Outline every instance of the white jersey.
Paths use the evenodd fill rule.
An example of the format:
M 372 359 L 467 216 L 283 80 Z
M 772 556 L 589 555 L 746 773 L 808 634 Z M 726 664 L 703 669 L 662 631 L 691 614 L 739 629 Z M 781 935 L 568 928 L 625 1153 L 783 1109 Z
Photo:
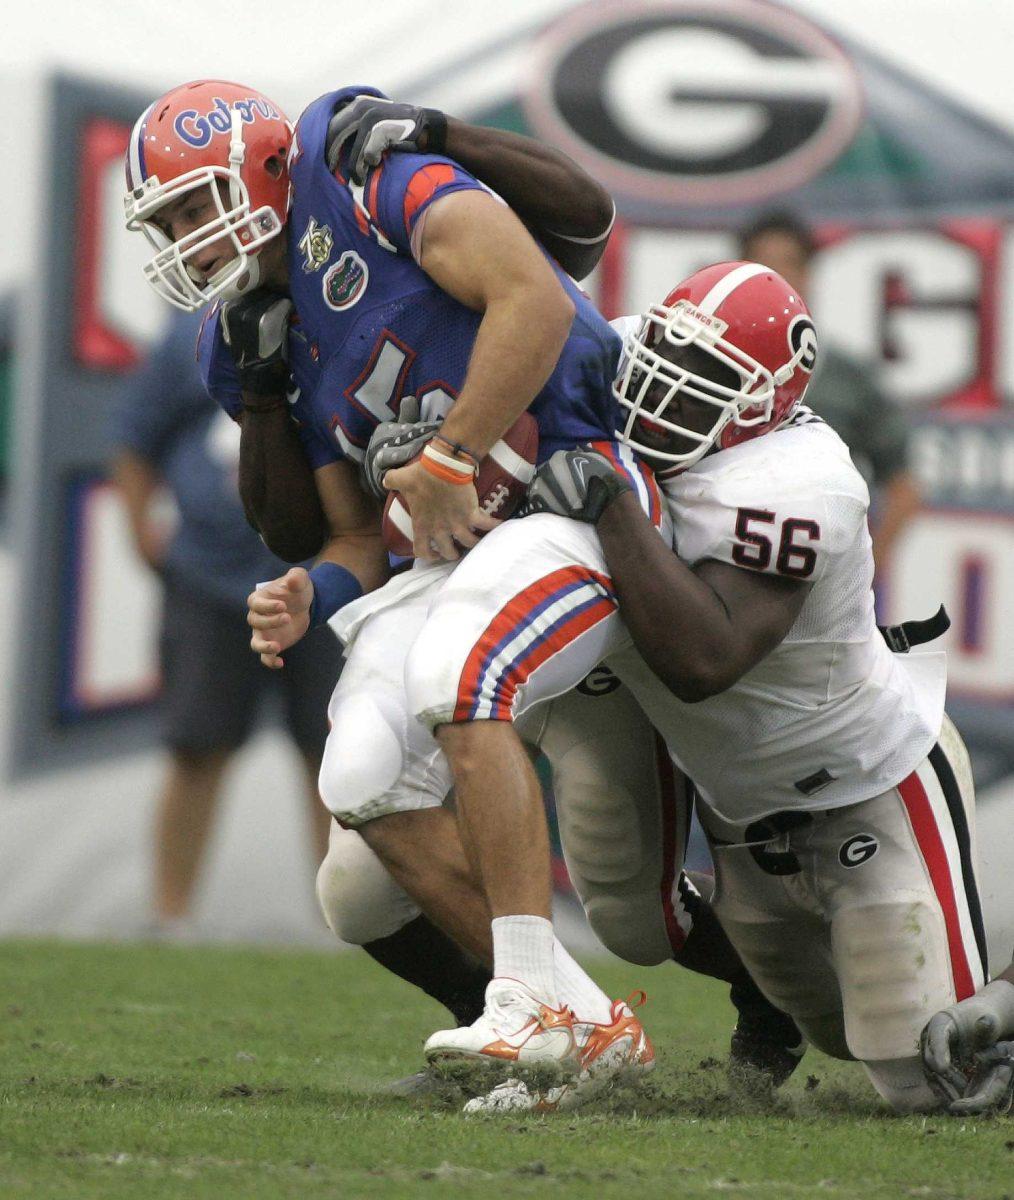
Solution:
M 677 553 L 690 565 L 711 560 L 810 582 L 813 586 L 785 640 L 727 691 L 695 704 L 679 702 L 651 673 L 631 666 L 628 656 L 615 665 L 666 739 L 677 763 L 694 781 L 704 800 L 720 815 L 738 825 L 786 809 L 826 809 L 855 803 L 883 793 L 911 772 L 934 744 L 942 724 L 945 677 L 943 652 L 893 655 L 876 627 L 872 589 L 873 559 L 867 524 L 868 490 L 838 435 L 804 408 L 783 428 L 708 457 L 662 484 L 673 520 Z

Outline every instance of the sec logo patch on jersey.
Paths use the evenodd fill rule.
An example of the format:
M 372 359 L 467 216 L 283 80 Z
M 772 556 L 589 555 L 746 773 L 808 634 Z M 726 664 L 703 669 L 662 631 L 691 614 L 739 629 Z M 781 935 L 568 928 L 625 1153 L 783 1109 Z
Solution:
M 311 216 L 298 246 L 304 256 L 303 272 L 312 273 L 322 268 L 327 262 L 334 247 L 334 239 L 330 228 L 327 224 L 321 225 Z
M 362 297 L 368 285 L 369 279 L 369 270 L 367 264 L 356 252 L 349 250 L 343 253 L 336 264 L 327 271 L 322 280 L 322 290 L 325 303 L 334 311 L 344 311 L 355 305 Z

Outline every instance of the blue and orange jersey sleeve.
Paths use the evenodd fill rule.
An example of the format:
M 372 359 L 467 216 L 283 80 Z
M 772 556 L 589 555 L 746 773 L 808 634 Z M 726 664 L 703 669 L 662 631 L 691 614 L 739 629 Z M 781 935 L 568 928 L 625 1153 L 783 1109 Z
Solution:
M 196 356 L 201 378 L 208 395 L 233 419 L 238 419 L 242 406 L 238 376 L 231 353 L 222 336 L 219 317 L 219 309 L 217 305 L 208 311 L 202 322 L 198 335 Z
M 302 447 L 310 466 L 314 469 L 339 461 L 344 457 L 333 438 L 322 428 L 317 418 L 314 402 L 314 397 L 320 384 L 322 373 L 305 338 L 292 330 L 289 337 L 289 361 L 292 373 L 292 378 L 288 396 L 291 415 L 296 426 Z
M 451 160 L 429 155 L 390 153 L 368 174 L 363 191 L 363 201 L 372 221 L 388 240 L 404 253 L 412 254 L 412 238 L 419 222 L 435 201 L 456 192 L 475 190 L 488 191 L 477 179 Z

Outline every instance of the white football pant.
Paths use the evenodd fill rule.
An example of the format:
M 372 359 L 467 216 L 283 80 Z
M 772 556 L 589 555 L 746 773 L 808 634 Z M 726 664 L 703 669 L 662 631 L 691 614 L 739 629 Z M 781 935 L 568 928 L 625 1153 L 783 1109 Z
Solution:
M 894 789 L 856 805 L 794 816 L 801 822 L 772 835 L 771 818 L 736 834 L 701 803 L 698 811 L 712 844 L 716 867 L 715 912 L 754 979 L 772 1003 L 791 1015 L 814 1045 L 835 1057 L 860 1059 L 880 1093 L 899 1111 L 929 1110 L 939 1103 L 923 1079 L 919 1060 L 919 1035 L 933 1013 L 975 993 L 987 980 L 986 947 L 976 879 L 974 796 L 967 752 L 952 724 L 946 720 L 938 744 L 923 763 Z

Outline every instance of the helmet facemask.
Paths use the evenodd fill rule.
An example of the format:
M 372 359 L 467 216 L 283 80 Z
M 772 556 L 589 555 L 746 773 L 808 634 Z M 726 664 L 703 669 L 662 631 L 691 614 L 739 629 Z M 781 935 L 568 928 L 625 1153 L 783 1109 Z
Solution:
M 209 165 L 196 168 L 162 184 L 155 175 L 125 196 L 127 229 L 142 231 L 156 252 L 142 270 L 156 292 L 176 307 L 194 313 L 216 298 L 233 298 L 258 286 L 261 271 L 256 252 L 283 229 L 283 221 L 269 204 L 250 212 L 249 192 L 241 174 L 245 153 L 241 115 L 235 107 L 231 113 L 231 140 L 227 167 Z M 157 213 L 168 204 L 204 187 L 208 187 L 217 213 L 210 221 L 172 242 L 156 221 Z M 193 263 L 198 254 L 227 236 L 236 255 L 202 283 Z
M 619 373 L 611 388 L 615 399 L 629 414 L 618 434 L 620 440 L 642 455 L 667 465 L 687 468 L 701 459 L 715 445 L 729 422 L 745 428 L 770 421 L 776 382 L 769 370 L 722 337 L 728 324 L 680 299 L 673 307 L 651 306 L 638 330 L 625 338 Z

